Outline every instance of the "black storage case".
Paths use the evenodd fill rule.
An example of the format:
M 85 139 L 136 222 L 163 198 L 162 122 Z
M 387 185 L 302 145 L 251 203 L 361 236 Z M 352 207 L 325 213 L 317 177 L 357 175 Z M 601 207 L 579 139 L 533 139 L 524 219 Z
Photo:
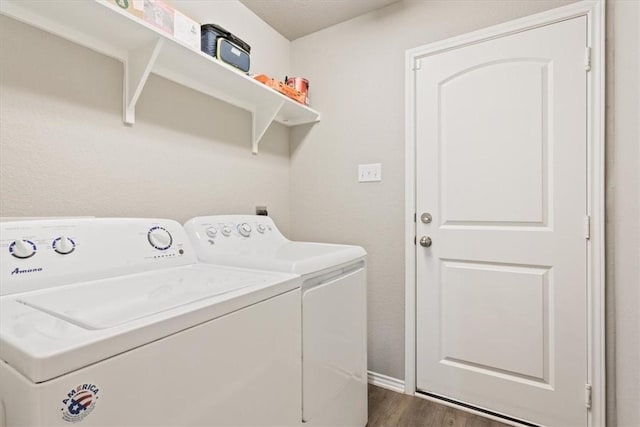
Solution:
M 250 68 L 250 57 L 248 53 L 227 39 L 225 38 L 218 38 L 217 43 L 216 58 L 223 63 L 228 64 L 244 72 L 248 72 Z
M 201 50 L 211 56 L 217 59 L 230 64 L 246 72 L 249 72 L 249 56 L 251 48 L 250 45 L 220 26 L 213 24 L 205 24 L 201 26 Z M 220 56 L 221 52 L 218 52 L 219 39 L 223 39 L 230 43 L 242 51 L 246 55 L 242 55 L 242 60 L 237 63 L 233 62 L 229 62 L 230 57 L 228 55 Z M 225 47 L 229 44 L 225 43 Z

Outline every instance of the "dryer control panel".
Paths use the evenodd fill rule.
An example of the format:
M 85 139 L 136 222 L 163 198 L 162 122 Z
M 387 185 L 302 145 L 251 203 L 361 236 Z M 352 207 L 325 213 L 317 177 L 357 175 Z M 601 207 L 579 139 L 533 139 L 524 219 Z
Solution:
M 198 217 L 194 218 L 185 223 L 184 227 L 201 261 L 226 265 L 245 266 L 269 269 L 267 264 L 263 265 L 258 261 L 262 259 L 272 259 L 277 257 L 277 253 L 282 246 L 290 242 L 278 229 L 270 217 L 254 215 L 212 215 L 214 216 Z
M 290 272 L 303 275 L 317 272 L 345 264 L 363 260 L 366 255 L 365 250 L 359 246 L 310 242 L 290 241 L 279 231 L 271 218 L 263 216 L 245 215 L 214 215 L 206 217 L 199 217 L 189 220 L 184 226 L 200 261 L 215 264 L 275 271 Z
M 175 221 L 160 219 L 107 219 L 88 218 L 80 219 L 25 220 L 0 223 L 0 296 L 122 274 L 142 272 L 153 269 L 191 264 L 197 261 L 196 256 L 182 226 Z
M 256 245 L 274 245 L 289 241 L 280 232 L 270 217 L 254 215 L 216 215 L 212 216 L 194 218 L 184 224 L 188 234 L 195 236 L 199 240 L 205 241 L 210 245 L 222 246 L 228 249 L 239 248 Z

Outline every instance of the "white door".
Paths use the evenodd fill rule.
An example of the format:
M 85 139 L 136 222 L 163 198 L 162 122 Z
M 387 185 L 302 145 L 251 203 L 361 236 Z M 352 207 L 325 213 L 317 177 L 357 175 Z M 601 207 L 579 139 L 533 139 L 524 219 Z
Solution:
M 428 236 L 433 242 L 430 247 L 416 246 L 417 302 L 416 383 L 419 390 L 546 426 L 578 426 L 587 424 L 585 392 L 587 369 L 587 247 L 585 223 L 587 204 L 586 74 L 585 65 L 587 17 L 579 17 L 424 57 L 416 74 L 416 179 L 417 237 Z M 431 223 L 422 223 L 421 213 L 431 213 Z

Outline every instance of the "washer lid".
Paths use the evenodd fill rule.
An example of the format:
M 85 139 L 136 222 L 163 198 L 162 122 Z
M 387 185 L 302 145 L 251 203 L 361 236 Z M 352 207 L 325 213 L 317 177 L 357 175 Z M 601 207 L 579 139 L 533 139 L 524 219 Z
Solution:
M 161 274 L 149 274 L 123 278 L 97 281 L 54 289 L 35 294 L 25 294 L 16 297 L 16 301 L 86 329 L 103 329 L 113 327 L 189 304 L 252 286 L 258 286 L 265 283 L 267 279 L 254 273 L 230 271 L 223 275 L 206 275 L 201 269 L 188 268 L 170 270 Z
M 16 294 L 0 298 L 0 358 L 34 382 L 41 382 L 118 354 L 296 288 L 300 286 L 300 279 L 296 275 L 208 265 L 192 265 L 76 284 L 38 291 Z

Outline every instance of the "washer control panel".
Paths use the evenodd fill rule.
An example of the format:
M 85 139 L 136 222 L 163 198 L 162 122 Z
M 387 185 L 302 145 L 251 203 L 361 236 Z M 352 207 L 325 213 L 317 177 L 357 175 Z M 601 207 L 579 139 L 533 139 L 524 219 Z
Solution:
M 164 266 L 168 267 L 191 264 L 197 261 L 196 255 L 182 226 L 175 221 L 154 219 L 86 219 L 25 220 L 0 223 L 0 296 L 8 294 L 97 279 L 108 276 L 141 272 Z
M 11 256 L 20 259 L 25 259 L 30 258 L 36 254 L 38 250 L 38 246 L 33 241 L 26 239 L 17 239 L 8 244 L 8 250 Z M 75 249 L 76 244 L 72 239 L 66 236 L 60 236 L 58 237 L 54 237 L 51 243 L 51 247 L 57 254 L 66 255 L 72 253 Z

